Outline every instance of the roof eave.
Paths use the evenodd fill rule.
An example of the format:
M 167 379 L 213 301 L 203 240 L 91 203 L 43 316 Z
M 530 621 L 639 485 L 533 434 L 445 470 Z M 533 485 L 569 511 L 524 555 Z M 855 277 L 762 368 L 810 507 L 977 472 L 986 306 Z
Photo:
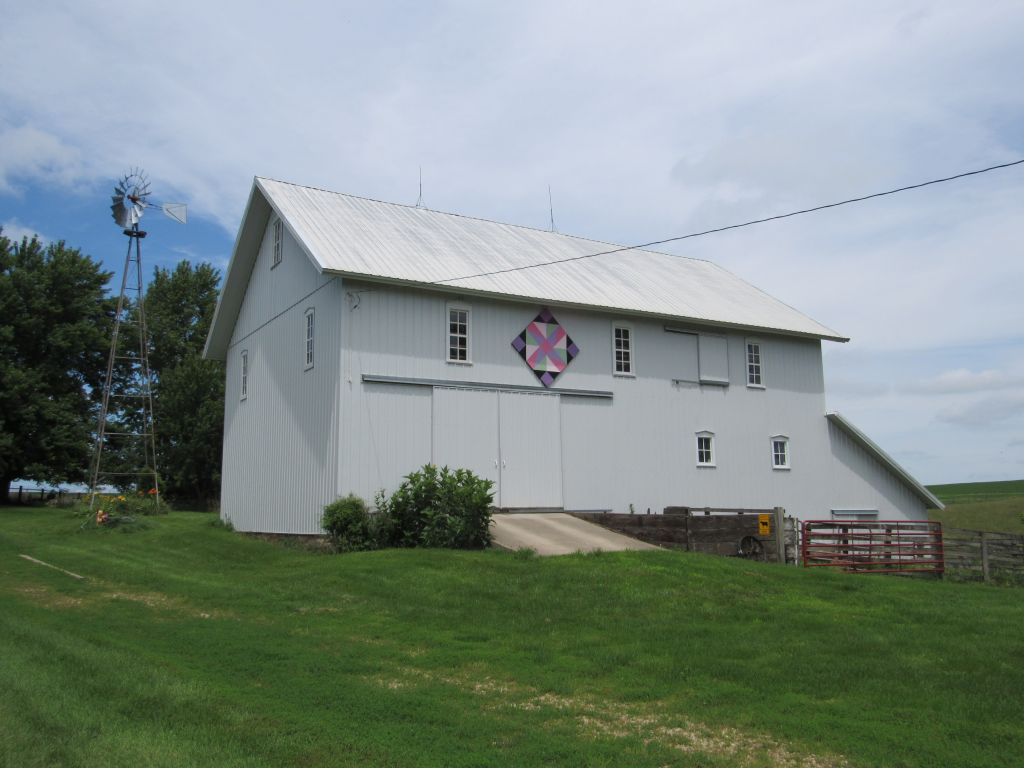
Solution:
M 722 328 L 755 333 L 769 333 L 800 338 L 824 340 L 846 343 L 851 339 L 835 334 L 820 334 L 786 329 L 677 315 L 672 315 L 611 306 L 556 300 L 542 297 L 479 289 L 443 284 L 325 268 L 324 273 L 369 282 L 421 289 L 428 289 L 450 294 L 479 296 L 504 301 L 518 301 L 543 302 L 552 306 L 617 313 L 624 315 L 650 318 L 667 321 L 680 322 L 696 326 Z

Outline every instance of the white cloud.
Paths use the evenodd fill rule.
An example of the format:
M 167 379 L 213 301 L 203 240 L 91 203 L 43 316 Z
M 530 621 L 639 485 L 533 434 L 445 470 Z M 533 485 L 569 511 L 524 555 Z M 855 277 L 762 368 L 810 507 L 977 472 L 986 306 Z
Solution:
M 38 238 L 42 244 L 46 244 L 51 242 L 51 238 L 39 232 L 31 227 L 24 226 L 16 219 L 10 219 L 0 224 L 3 235 L 13 242 L 20 241 L 24 238 L 32 239 L 34 237 Z
M 1024 420 L 1024 392 L 988 396 L 964 403 L 957 403 L 943 409 L 937 413 L 936 418 L 940 421 L 967 427 L 987 427 L 997 425 L 1001 427 L 1020 425 Z
M 954 370 L 946 371 L 931 379 L 919 382 L 911 390 L 923 393 L 939 394 L 970 393 L 1010 389 L 1024 389 L 1024 376 L 1012 375 L 1002 371 L 992 369 L 974 372 L 964 368 L 959 368 Z
M 70 184 L 81 175 L 77 149 L 65 143 L 60 137 L 32 125 L 14 126 L 6 123 L 0 117 L 0 147 L 4 148 L 0 155 L 0 192 L 11 193 L 17 190 L 15 179 L 28 177 L 50 183 Z

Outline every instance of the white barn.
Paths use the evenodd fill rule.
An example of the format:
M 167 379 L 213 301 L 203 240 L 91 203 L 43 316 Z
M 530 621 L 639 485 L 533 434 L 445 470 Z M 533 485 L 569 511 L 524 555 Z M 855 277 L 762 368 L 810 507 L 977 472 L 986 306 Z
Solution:
M 227 362 L 221 515 L 241 531 L 317 534 L 323 505 L 350 491 L 371 500 L 378 490 L 393 491 L 405 475 L 427 463 L 468 468 L 494 481 L 497 507 L 658 512 L 666 506 L 766 508 L 780 505 L 797 518 L 921 519 L 941 502 L 839 414 L 826 414 L 821 343 L 846 339 L 710 262 L 639 250 L 619 250 L 605 243 L 256 178 L 224 281 L 205 354 Z

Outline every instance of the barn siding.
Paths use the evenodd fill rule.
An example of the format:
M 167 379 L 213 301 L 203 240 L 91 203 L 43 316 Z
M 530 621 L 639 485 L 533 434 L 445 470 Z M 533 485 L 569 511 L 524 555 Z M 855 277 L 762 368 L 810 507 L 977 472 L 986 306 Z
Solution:
M 698 385 L 695 338 L 665 331 L 665 322 L 552 306 L 552 311 L 582 351 L 555 383 L 556 388 L 612 391 L 613 400 L 561 396 L 560 409 L 564 506 L 569 509 L 660 510 L 665 506 L 768 507 L 779 505 L 798 517 L 827 517 L 832 507 L 878 508 L 884 517 L 923 517 L 923 503 L 870 455 L 833 432 L 826 419 L 820 341 L 714 330 L 726 337 L 729 387 Z M 513 338 L 536 314 L 540 305 L 348 282 L 345 309 L 343 410 L 346 415 L 338 492 L 354 492 L 370 499 L 379 489 L 393 490 L 403 475 L 432 459 L 431 387 L 364 383 L 362 375 L 536 386 L 537 380 L 510 345 Z M 448 302 L 472 307 L 471 366 L 446 362 L 445 322 Z M 636 377 L 612 375 L 611 327 L 619 319 L 633 327 Z M 746 387 L 745 347 L 748 337 L 761 343 L 765 389 Z M 695 432 L 715 432 L 716 468 L 696 467 Z M 769 440 L 780 433 L 790 437 L 791 470 L 773 470 Z
M 334 498 L 337 484 L 339 397 L 341 279 L 320 275 L 290 235 L 285 235 L 282 263 L 272 269 L 273 225 L 270 221 L 259 251 L 227 355 L 225 426 L 221 515 L 239 530 L 287 533 L 317 532 L 322 506 Z M 311 307 L 315 312 L 315 365 L 305 371 L 305 312 Z M 249 352 L 248 398 L 239 400 L 241 350 Z

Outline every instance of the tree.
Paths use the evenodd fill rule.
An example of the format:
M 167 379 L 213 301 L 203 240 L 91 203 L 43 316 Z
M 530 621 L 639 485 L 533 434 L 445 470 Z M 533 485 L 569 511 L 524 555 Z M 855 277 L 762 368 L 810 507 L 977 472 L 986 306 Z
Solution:
M 202 263 L 194 267 L 187 261 L 181 261 L 173 271 L 157 268 L 147 290 L 145 309 L 151 344 L 149 358 L 154 384 L 154 401 L 158 462 L 162 492 L 173 498 L 204 503 L 219 497 L 223 434 L 224 374 L 222 362 L 202 359 L 202 352 L 210 327 L 218 296 L 219 272 L 209 264 Z
M 86 480 L 95 415 L 93 394 L 100 391 L 104 375 L 113 307 L 103 291 L 112 274 L 102 270 L 100 264 L 62 241 L 44 246 L 36 237 L 13 243 L 0 232 L 0 501 L 6 501 L 11 481 L 18 477 L 53 483 Z

